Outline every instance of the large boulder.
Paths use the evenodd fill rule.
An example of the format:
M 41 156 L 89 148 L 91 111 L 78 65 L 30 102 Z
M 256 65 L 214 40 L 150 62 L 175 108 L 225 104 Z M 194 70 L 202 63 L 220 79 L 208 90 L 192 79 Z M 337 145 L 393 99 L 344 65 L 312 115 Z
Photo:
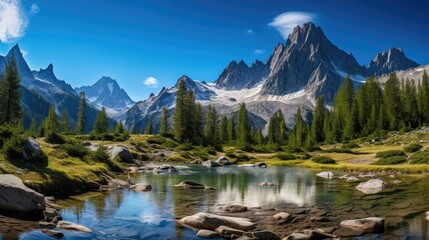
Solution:
M 230 235 L 234 234 L 239 235 L 243 235 L 244 231 L 237 229 L 232 228 L 225 226 L 219 226 L 219 227 L 215 229 L 215 231 L 223 235 Z
M 216 161 L 218 163 L 222 165 L 229 165 L 233 164 L 224 156 L 219 157 Z
M 27 154 L 36 153 L 41 153 L 42 151 L 41 146 L 40 148 L 40 143 L 35 139 L 32 137 L 30 137 L 26 139 L 23 144 L 24 149 Z
M 203 212 L 200 212 L 190 216 L 185 217 L 180 220 L 183 224 L 199 229 L 205 229 L 214 230 L 220 226 L 225 226 L 236 229 L 244 231 L 248 231 L 254 229 L 256 225 L 255 223 L 251 222 L 251 220 L 246 218 L 233 217 L 229 217 L 212 214 Z
M 43 211 L 46 207 L 45 197 L 41 194 L 25 186 L 21 180 L 17 177 L 13 175 L 9 174 L 2 174 L 0 177 L 0 210 L 12 211 L 16 212 L 29 213 L 40 211 Z
M 383 218 L 375 217 L 368 217 L 370 218 L 366 218 L 351 220 L 345 220 L 340 223 L 340 226 L 345 228 L 349 228 L 354 230 L 361 231 L 365 233 L 382 233 L 384 230 L 384 222 L 385 222 Z
M 358 190 L 366 194 L 374 194 L 379 192 L 383 189 L 385 188 L 386 183 L 383 181 L 379 179 L 371 179 L 369 180 L 361 183 L 355 188 Z
M 215 161 L 209 160 L 208 160 L 204 162 L 203 161 L 202 166 L 207 168 L 218 167 L 222 166 L 222 165 Z
M 230 205 L 226 207 L 225 206 L 225 211 L 231 212 L 232 213 L 236 213 L 243 212 L 247 211 L 247 207 L 246 206 L 238 205 Z
M 257 167 L 266 168 L 267 167 L 266 163 L 262 162 L 257 162 L 256 164 L 255 162 L 255 167 Z
M 273 240 L 281 240 L 281 238 L 272 232 L 270 231 L 264 230 L 266 231 L 261 231 L 247 232 L 242 235 L 251 239 L 258 240 L 264 240 L 268 239 Z
M 112 160 L 117 157 L 119 157 L 123 162 L 128 163 L 134 163 L 134 160 L 128 148 L 124 146 L 120 145 L 115 145 L 112 149 L 110 155 L 110 159 L 112 159 Z
M 174 186 L 179 187 L 195 189 L 205 189 L 206 187 L 205 185 L 198 183 L 194 181 L 188 180 L 186 180 L 181 182 L 178 184 Z
M 91 233 L 92 231 L 92 230 L 82 225 L 81 225 L 66 221 L 59 221 L 57 224 L 57 228 L 61 229 L 65 229 L 70 230 L 84 232 Z
M 324 171 L 326 172 L 321 172 L 316 174 L 316 176 L 321 177 L 327 179 L 331 179 L 335 176 L 334 175 L 333 173 L 329 171 Z

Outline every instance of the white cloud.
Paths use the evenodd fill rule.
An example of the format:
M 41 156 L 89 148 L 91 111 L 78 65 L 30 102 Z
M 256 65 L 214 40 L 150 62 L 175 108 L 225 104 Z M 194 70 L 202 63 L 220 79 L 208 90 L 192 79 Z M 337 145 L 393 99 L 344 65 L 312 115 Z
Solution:
M 39 6 L 35 3 L 34 2 L 31 6 L 30 11 L 30 15 L 32 15 L 37 14 L 40 10 Z
M 265 53 L 265 49 L 254 49 L 254 54 L 260 55 Z
M 253 34 L 253 30 L 252 29 L 248 29 L 246 32 L 249 34 Z
M 158 84 L 158 80 L 156 78 L 152 77 L 150 77 L 146 78 L 143 82 L 143 84 L 148 86 L 151 87 L 156 87 Z
M 25 50 L 21 49 L 21 52 L 23 56 L 27 56 L 29 53 Z
M 25 33 L 26 28 L 28 24 L 28 18 L 24 10 L 21 5 L 20 0 L 0 0 L 0 42 L 6 43 L 17 38 L 22 37 Z
M 277 29 L 280 33 L 284 39 L 287 39 L 289 35 L 296 26 L 301 25 L 304 23 L 308 22 L 313 21 L 314 17 L 315 17 L 313 14 L 304 12 L 285 12 L 275 17 L 272 22 L 268 24 L 268 25 L 273 27 Z

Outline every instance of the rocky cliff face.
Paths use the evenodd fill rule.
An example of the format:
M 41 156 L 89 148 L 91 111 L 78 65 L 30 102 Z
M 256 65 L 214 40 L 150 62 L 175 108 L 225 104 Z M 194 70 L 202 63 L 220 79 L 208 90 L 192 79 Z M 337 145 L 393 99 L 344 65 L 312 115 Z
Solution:
M 377 54 L 374 58 L 370 63 L 368 69 L 368 75 L 379 76 L 390 73 L 396 71 L 405 70 L 419 66 L 419 64 L 413 61 L 406 57 L 402 49 L 394 48 L 390 48 L 387 52 L 385 51 Z

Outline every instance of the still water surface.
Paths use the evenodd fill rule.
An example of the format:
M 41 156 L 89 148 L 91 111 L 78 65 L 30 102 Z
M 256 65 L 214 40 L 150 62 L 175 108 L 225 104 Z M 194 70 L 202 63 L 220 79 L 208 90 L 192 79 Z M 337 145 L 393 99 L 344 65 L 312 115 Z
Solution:
M 94 233 L 79 233 L 68 231 L 62 231 L 65 235 L 65 239 L 195 239 L 195 232 L 190 229 L 176 226 L 176 218 L 202 211 L 212 211 L 225 204 L 239 204 L 251 207 L 267 207 L 314 206 L 341 214 L 347 215 L 351 217 L 361 215 L 363 210 L 384 217 L 396 219 L 400 216 L 400 227 L 389 227 L 389 232 L 402 231 L 398 239 L 424 239 L 429 238 L 428 222 L 424 218 L 424 211 L 429 209 L 429 179 L 423 177 L 398 187 L 390 185 L 387 189 L 375 195 L 365 195 L 354 189 L 355 183 L 346 183 L 341 180 L 327 180 L 316 177 L 314 172 L 306 169 L 285 167 L 251 168 L 240 168 L 233 166 L 209 169 L 205 169 L 198 166 L 181 166 L 178 174 L 158 174 L 146 173 L 133 175 L 131 180 L 135 183 L 139 182 L 153 185 L 151 192 L 134 192 L 128 189 L 121 189 L 103 193 L 88 193 L 57 202 L 66 208 L 60 210 L 64 220 L 81 224 L 92 229 Z M 177 188 L 173 186 L 183 180 L 193 180 L 209 186 L 217 188 L 217 190 L 197 190 Z M 51 239 L 38 230 L 20 234 L 20 239 Z M 274 187 L 262 187 L 257 185 L 264 181 L 275 183 Z

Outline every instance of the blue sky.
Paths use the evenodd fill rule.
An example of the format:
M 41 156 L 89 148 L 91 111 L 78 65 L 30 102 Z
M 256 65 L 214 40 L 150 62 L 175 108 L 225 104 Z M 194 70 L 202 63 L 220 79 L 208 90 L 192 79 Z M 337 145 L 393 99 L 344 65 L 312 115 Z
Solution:
M 83 0 L 0 0 L 0 54 L 3 55 L 17 42 L 26 53 L 25 57 L 32 69 L 45 68 L 49 63 L 53 63 L 56 75 L 74 86 L 91 85 L 102 76 L 109 76 L 117 80 L 135 101 L 144 99 L 152 92 L 157 93 L 164 86 L 171 87 L 179 77 L 185 74 L 194 79 L 211 82 L 215 80 L 230 61 L 243 59 L 249 64 L 258 59 L 266 61 L 277 43 L 285 41 L 282 35 L 287 34 L 287 27 L 309 19 L 321 26 L 328 38 L 343 50 L 353 53 L 359 63 L 367 65 L 376 53 L 392 47 L 402 47 L 407 56 L 421 64 L 429 64 L 428 1 L 392 1 L 362 0 L 358 1 L 310 0 L 291 1 L 221 0 Z M 279 15 L 289 17 L 284 25 L 269 24 Z

